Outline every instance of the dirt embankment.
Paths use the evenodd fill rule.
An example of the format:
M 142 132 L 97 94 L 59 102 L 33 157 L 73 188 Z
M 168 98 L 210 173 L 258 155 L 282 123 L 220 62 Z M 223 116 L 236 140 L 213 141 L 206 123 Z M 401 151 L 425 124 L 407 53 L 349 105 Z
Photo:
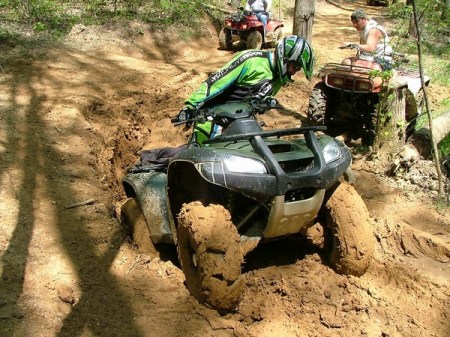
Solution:
M 67 40 L 67 47 L 49 50 L 44 54 L 24 56 L 13 49 L 6 51 L 19 56 L 0 73 L 1 102 L 0 133 L 0 336 L 224 336 L 272 337 L 277 336 L 448 336 L 450 332 L 450 223 L 448 211 L 439 212 L 423 189 L 404 181 L 387 178 L 374 161 L 355 156 L 356 187 L 369 209 L 376 243 L 375 259 L 365 276 L 359 277 L 338 275 L 324 263 L 320 255 L 295 237 L 256 249 L 246 260 L 242 301 L 235 313 L 224 316 L 197 303 L 185 288 L 184 279 L 172 248 L 164 247 L 159 258 L 141 251 L 128 240 L 114 210 L 124 196 L 120 181 L 126 169 L 136 161 L 138 151 L 145 147 L 174 146 L 186 141 L 189 131 L 173 127 L 168 119 L 180 109 L 184 100 L 209 73 L 225 63 L 232 54 L 217 50 L 217 34 L 214 30 L 195 43 L 173 42 L 171 32 L 151 33 L 142 26 L 133 25 L 112 29 L 76 26 Z M 317 3 L 314 44 L 319 63 L 327 59 L 337 61 L 344 56 L 334 50 L 353 33 L 348 24 L 348 12 L 321 1 Z M 300 77 L 277 97 L 289 110 L 281 112 L 273 111 L 263 116 L 268 127 L 290 127 L 301 124 L 312 85 Z M 430 86 L 431 95 L 448 94 L 447 89 Z M 369 9 L 375 16 L 379 11 L 378 6 Z

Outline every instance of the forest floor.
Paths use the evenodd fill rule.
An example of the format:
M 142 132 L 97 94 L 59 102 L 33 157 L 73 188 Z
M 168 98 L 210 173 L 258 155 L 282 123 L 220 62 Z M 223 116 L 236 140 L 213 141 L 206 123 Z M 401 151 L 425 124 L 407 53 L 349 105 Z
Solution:
M 450 210 L 438 207 L 433 161 L 421 160 L 401 177 L 388 177 L 375 159 L 355 154 L 353 168 L 357 177 L 356 187 L 369 209 L 376 242 L 375 259 L 363 277 L 337 275 L 315 251 L 306 252 L 296 246 L 298 240 L 293 238 L 268 244 L 247 261 L 243 299 L 236 312 L 223 316 L 199 303 L 189 294 L 173 248 L 158 256 L 141 251 L 127 238 L 117 215 L 124 193 L 120 182 L 127 169 L 137 161 L 139 149 L 179 145 L 186 141 L 188 132 L 170 124 L 170 117 L 177 113 L 190 93 L 211 73 L 231 58 L 232 52 L 218 50 L 217 31 L 212 27 L 196 42 L 177 41 L 171 31 L 150 32 L 143 24 L 132 23 L 119 27 L 75 26 L 62 45 L 24 53 L 19 47 L 4 46 L 0 81 L 0 337 L 63 336 L 142 336 L 286 337 L 303 336 L 427 336 L 445 337 L 450 335 Z M 360 2 L 351 2 L 339 7 L 320 0 L 316 4 L 313 43 L 319 65 L 329 61 L 339 62 L 349 52 L 338 50 L 340 43 L 357 37 L 348 20 L 351 10 Z M 299 74 L 293 84 L 281 91 L 277 97 L 288 110 L 268 112 L 264 117 L 268 127 L 293 127 L 301 124 L 305 117 L 309 94 L 317 79 L 309 83 Z M 431 83 L 428 91 L 434 107 L 450 94 L 450 90 Z M 366 7 L 369 14 L 385 22 L 382 7 Z

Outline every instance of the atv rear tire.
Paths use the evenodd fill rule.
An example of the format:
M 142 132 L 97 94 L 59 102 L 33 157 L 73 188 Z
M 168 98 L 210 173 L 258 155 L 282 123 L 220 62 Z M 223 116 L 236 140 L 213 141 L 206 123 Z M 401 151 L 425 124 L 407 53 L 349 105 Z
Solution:
M 341 183 L 333 187 L 334 190 L 321 211 L 324 221 L 326 237 L 326 243 L 325 248 L 329 253 L 329 261 L 333 268 L 340 274 L 360 276 L 365 273 L 372 261 L 374 252 L 374 240 L 368 211 L 362 199 L 353 186 L 345 183 Z
M 231 217 L 228 211 L 220 205 L 210 205 L 206 207 L 199 202 L 192 202 L 184 205 L 178 217 L 177 246 L 179 260 L 186 279 L 186 285 L 191 294 L 201 303 L 207 304 L 220 311 L 229 311 L 235 309 L 239 302 L 242 294 L 243 282 L 241 278 L 241 266 L 243 262 L 243 254 L 239 246 L 240 238 L 236 228 L 231 221 Z
M 222 50 L 230 50 L 232 47 L 232 41 L 231 32 L 230 30 L 226 28 L 222 28 L 222 29 L 219 34 L 219 48 Z
M 255 30 L 250 32 L 247 37 L 247 41 L 246 45 L 247 49 L 256 49 L 258 50 L 262 48 L 263 40 L 262 34 L 260 32 Z
M 145 251 L 153 255 L 157 255 L 158 253 L 153 244 L 150 237 L 150 233 L 144 217 L 139 205 L 135 198 L 128 198 L 122 206 L 120 213 L 121 221 L 128 236 L 130 236 L 140 249 Z

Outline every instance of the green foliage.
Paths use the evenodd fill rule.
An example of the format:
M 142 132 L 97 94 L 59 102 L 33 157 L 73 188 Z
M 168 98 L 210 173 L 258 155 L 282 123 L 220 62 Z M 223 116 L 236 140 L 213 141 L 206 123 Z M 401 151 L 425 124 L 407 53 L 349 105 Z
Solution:
M 197 0 L 83 0 L 0 0 L 0 8 L 4 9 L 0 15 L 11 20 L 19 22 L 27 22 L 36 32 L 47 31 L 64 34 L 76 23 L 81 22 L 85 24 L 104 24 L 123 19 L 138 20 L 151 23 L 153 28 L 160 29 L 173 25 L 194 29 L 199 26 L 200 18 L 206 13 L 203 4 L 215 3 L 214 0 L 201 1 Z M 223 4 L 220 1 L 217 5 Z
M 434 119 L 445 113 L 449 111 L 450 107 L 450 97 L 442 100 L 439 104 L 440 107 L 439 110 L 433 110 L 431 111 L 432 119 Z M 417 119 L 416 130 L 417 130 L 429 124 L 428 114 L 423 114 Z
M 450 57 L 447 56 L 446 58 L 435 56 L 425 57 L 423 63 L 426 70 L 426 74 L 432 78 L 433 83 L 434 83 L 446 86 L 450 86 Z
M 422 47 L 424 52 L 440 56 L 450 55 L 450 45 L 447 39 L 448 26 L 450 28 L 450 15 L 442 15 L 445 10 L 445 1 L 433 0 L 416 0 L 417 13 L 419 24 L 419 28 L 421 33 Z M 397 41 L 397 46 L 400 51 L 411 52 L 411 48 L 415 46 L 415 40 L 413 39 L 408 41 L 412 11 L 412 6 L 407 6 L 403 3 L 399 2 L 389 7 L 389 15 L 393 18 L 400 19 L 396 31 L 397 35 L 406 38 L 406 41 Z
M 17 32 L 11 32 L 7 30 L 0 27 L 0 43 L 8 42 L 14 42 L 18 40 L 20 36 Z
M 46 30 L 50 31 L 54 30 L 63 32 L 70 28 L 73 22 L 73 18 L 65 13 L 65 8 L 61 3 L 56 0 L 5 0 L 1 2 L 0 6 L 8 9 L 4 14 L 11 20 L 23 21 L 27 22 L 37 31 L 42 31 Z
M 444 158 L 450 158 L 450 134 L 443 139 L 439 142 L 438 146 L 441 153 L 441 157 Z
M 168 25 L 175 24 L 184 26 L 193 27 L 197 25 L 201 16 L 204 11 L 202 5 L 203 1 L 196 0 L 192 1 L 183 1 L 162 0 L 154 3 L 153 14 L 157 14 L 149 16 L 149 22 L 151 22 Z

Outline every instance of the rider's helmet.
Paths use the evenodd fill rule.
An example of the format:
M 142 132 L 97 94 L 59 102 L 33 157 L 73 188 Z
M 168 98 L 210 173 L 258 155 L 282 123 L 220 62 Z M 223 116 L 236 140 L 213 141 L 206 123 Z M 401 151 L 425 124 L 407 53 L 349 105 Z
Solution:
M 313 52 L 308 42 L 299 36 L 295 35 L 289 35 L 279 41 L 276 47 L 275 54 L 276 64 L 281 82 L 281 86 L 293 81 L 288 73 L 288 63 L 293 62 L 302 68 L 307 79 L 310 80 L 312 76 L 314 63 L 313 56 Z

